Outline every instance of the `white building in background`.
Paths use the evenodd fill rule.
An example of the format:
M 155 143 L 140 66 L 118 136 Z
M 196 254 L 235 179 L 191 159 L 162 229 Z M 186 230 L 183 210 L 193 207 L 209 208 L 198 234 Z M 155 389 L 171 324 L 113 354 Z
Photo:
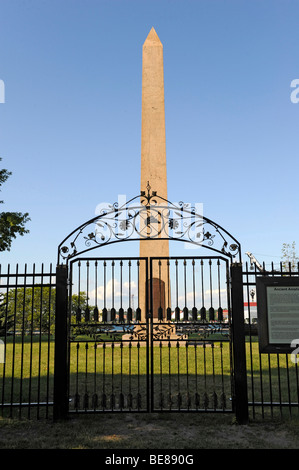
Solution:
M 255 301 L 251 302 L 244 302 L 244 313 L 245 323 L 246 321 L 248 324 L 250 319 L 250 323 L 257 323 L 257 302 L 253 302 Z

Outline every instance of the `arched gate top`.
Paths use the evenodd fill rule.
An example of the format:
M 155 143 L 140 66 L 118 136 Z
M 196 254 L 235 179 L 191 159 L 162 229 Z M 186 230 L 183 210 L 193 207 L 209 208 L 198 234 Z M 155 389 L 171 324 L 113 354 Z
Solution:
M 99 214 L 81 225 L 71 232 L 60 244 L 58 248 L 58 264 L 66 263 L 72 258 L 97 248 L 118 242 L 148 240 L 172 240 L 190 243 L 209 249 L 232 258 L 238 258 L 241 262 L 241 250 L 240 243 L 228 232 L 221 226 L 199 213 L 198 209 L 182 202 L 175 204 L 158 195 L 148 184 L 147 189 L 120 206 L 116 203 L 109 205 Z

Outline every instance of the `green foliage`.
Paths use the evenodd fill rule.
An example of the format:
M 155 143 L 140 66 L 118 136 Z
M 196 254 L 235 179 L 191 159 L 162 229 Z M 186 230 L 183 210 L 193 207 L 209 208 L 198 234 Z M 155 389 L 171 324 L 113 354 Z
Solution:
M 6 296 L 7 312 L 10 318 L 13 318 L 16 330 L 20 330 L 26 333 L 36 330 L 47 333 L 50 326 L 50 331 L 54 330 L 55 308 L 55 289 L 45 285 L 42 287 L 31 287 L 11 289 L 8 292 Z
M 86 292 L 80 291 L 79 294 L 73 294 L 72 297 L 71 314 L 76 317 L 77 309 L 80 308 L 83 314 L 88 305 L 88 301 Z
M 30 231 L 25 228 L 25 224 L 30 220 L 28 213 L 14 212 L 0 212 L 0 251 L 10 251 L 12 240 L 16 238 L 17 234 L 22 236 Z M 7 178 L 12 174 L 5 169 L 1 169 L 0 172 L 0 188 Z M 1 200 L 0 203 L 4 203 Z
M 1 171 L 0 169 L 0 186 L 7 180 L 12 173 L 7 171 L 6 169 L 2 169 Z M 2 204 L 3 202 L 4 201 L 0 201 Z M 1 158 L 0 161 L 2 160 Z
M 5 302 L 3 294 L 0 294 L 0 338 L 2 335 L 2 337 L 6 335 L 6 331 L 7 332 L 12 329 L 14 324 L 13 317 L 12 315 L 8 315 L 7 306 L 7 302 Z
M 25 229 L 25 224 L 30 220 L 28 217 L 28 213 L 23 214 L 19 212 L 2 212 L 0 215 L 0 251 L 6 251 L 4 250 L 10 251 L 12 240 L 18 235 L 22 236 L 27 233 L 29 233 L 29 230 Z
M 292 244 L 288 243 L 283 243 L 282 250 L 282 266 L 284 271 L 289 271 L 291 267 L 291 270 L 296 270 L 298 265 L 299 259 L 296 253 L 296 244 L 293 240 Z
M 14 330 L 28 334 L 36 330 L 42 333 L 54 333 L 55 323 L 55 287 L 51 287 L 46 285 L 41 286 L 12 288 L 5 294 L 0 294 L 0 336 L 5 336 L 5 332 L 8 333 Z M 81 291 L 79 295 L 73 294 L 72 299 L 71 308 L 72 322 L 76 322 L 77 310 L 79 306 L 82 313 L 82 320 L 85 315 L 86 308 L 89 307 L 91 317 L 93 310 L 93 306 L 88 305 L 87 293 Z

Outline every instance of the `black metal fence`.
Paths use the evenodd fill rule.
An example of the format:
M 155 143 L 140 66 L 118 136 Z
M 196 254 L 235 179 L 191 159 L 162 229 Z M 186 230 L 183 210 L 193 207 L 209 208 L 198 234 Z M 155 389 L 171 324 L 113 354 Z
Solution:
M 70 382 L 69 386 L 70 412 L 140 411 L 225 411 L 232 412 L 232 363 L 228 261 L 219 257 L 184 258 L 151 258 L 149 270 L 145 259 L 95 259 L 85 258 L 73 261 L 70 266 L 71 289 L 69 302 L 70 314 L 70 331 L 69 348 Z M 158 278 L 152 278 L 145 300 L 140 294 L 140 278 L 144 279 L 145 270 L 157 273 Z M 160 278 L 163 269 L 166 273 L 164 280 L 167 285 L 162 294 Z
M 284 266 L 281 262 L 278 267 L 272 263 L 269 268 L 263 264 L 261 272 L 255 265 L 251 266 L 246 262 L 243 267 L 244 302 L 245 302 L 244 310 L 246 342 L 247 374 L 248 396 L 248 402 L 250 415 L 253 419 L 257 416 L 267 417 L 290 416 L 294 415 L 298 416 L 299 406 L 299 385 L 298 368 L 297 363 L 292 362 L 290 354 L 282 353 L 271 353 L 267 354 L 259 352 L 256 298 L 256 278 L 261 275 L 274 276 L 299 276 L 299 264 L 293 266 L 290 264 Z
M 231 274 L 228 270 L 228 262 L 220 257 L 156 259 L 151 263 L 167 263 L 171 281 L 170 298 L 164 299 L 163 310 L 156 306 L 157 311 L 146 317 L 139 302 L 139 286 L 141 270 L 149 272 L 151 267 L 139 259 L 82 259 L 73 261 L 68 274 L 64 268 L 62 278 L 58 270 L 30 267 L 8 266 L 6 271 L 0 270 L 0 408 L 3 416 L 37 418 L 53 416 L 53 405 L 66 387 L 69 394 L 63 398 L 65 410 L 75 413 L 150 411 L 175 412 L 235 412 L 238 387 L 236 380 L 236 360 L 238 344 L 234 342 L 231 311 L 244 297 L 244 323 L 248 404 L 250 419 L 298 414 L 299 406 L 299 381 L 297 364 L 292 362 L 289 354 L 260 354 L 258 346 L 256 303 L 256 277 L 262 274 L 257 269 L 251 270 L 247 263 L 243 265 L 243 291 L 237 300 L 231 298 Z M 67 324 L 55 317 L 55 310 L 61 307 L 57 304 L 56 292 L 60 282 L 68 295 Z M 66 353 L 67 361 L 63 375 L 56 377 L 56 390 L 54 385 L 55 353 L 55 339 L 62 347 L 62 356 Z M 267 272 L 268 276 L 299 275 L 298 266 L 287 271 L 282 266 L 275 270 L 273 265 Z M 150 300 L 153 285 L 149 290 L 146 309 L 153 306 Z
M 151 325 L 151 409 L 157 412 L 164 411 L 233 412 L 232 400 L 234 392 L 232 386 L 232 361 L 231 316 L 229 282 L 229 263 L 224 257 L 207 257 L 151 258 L 151 272 L 161 273 L 164 265 L 168 272 L 169 286 L 166 290 L 170 298 L 166 299 L 164 311 L 156 305 L 156 316 Z M 154 284 L 151 293 L 153 298 Z M 155 304 L 152 297 L 151 303 Z
M 139 306 L 139 277 L 147 274 L 147 260 L 138 258 L 113 258 L 97 259 L 81 258 L 70 263 L 69 318 L 69 413 L 89 413 L 127 411 L 149 412 L 149 321 L 145 313 L 146 305 Z
M 38 271 L 34 264 L 29 271 L 27 265 L 21 270 L 18 265 L 13 270 L 9 264 L 6 272 L 0 271 L 0 345 L 1 349 L 0 378 L 0 407 L 4 416 L 15 417 L 52 417 L 53 397 L 54 359 L 55 296 L 55 279 L 56 275 L 51 266 L 46 272 L 43 265 Z

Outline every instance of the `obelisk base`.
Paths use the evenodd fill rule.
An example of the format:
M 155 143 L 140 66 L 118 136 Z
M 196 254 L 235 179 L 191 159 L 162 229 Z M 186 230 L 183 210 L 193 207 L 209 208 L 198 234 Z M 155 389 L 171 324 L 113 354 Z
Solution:
M 182 346 L 186 346 L 186 340 L 188 339 L 188 335 L 177 335 L 176 330 L 176 325 L 169 321 L 164 322 L 156 319 L 150 320 L 148 321 L 153 322 L 148 324 L 148 339 L 151 344 L 156 343 L 156 347 L 164 346 L 173 347 Z M 144 324 L 138 324 L 134 326 L 133 333 L 122 335 L 123 345 L 128 344 L 124 342 L 137 341 L 140 346 L 147 346 L 146 335 L 146 330 Z

